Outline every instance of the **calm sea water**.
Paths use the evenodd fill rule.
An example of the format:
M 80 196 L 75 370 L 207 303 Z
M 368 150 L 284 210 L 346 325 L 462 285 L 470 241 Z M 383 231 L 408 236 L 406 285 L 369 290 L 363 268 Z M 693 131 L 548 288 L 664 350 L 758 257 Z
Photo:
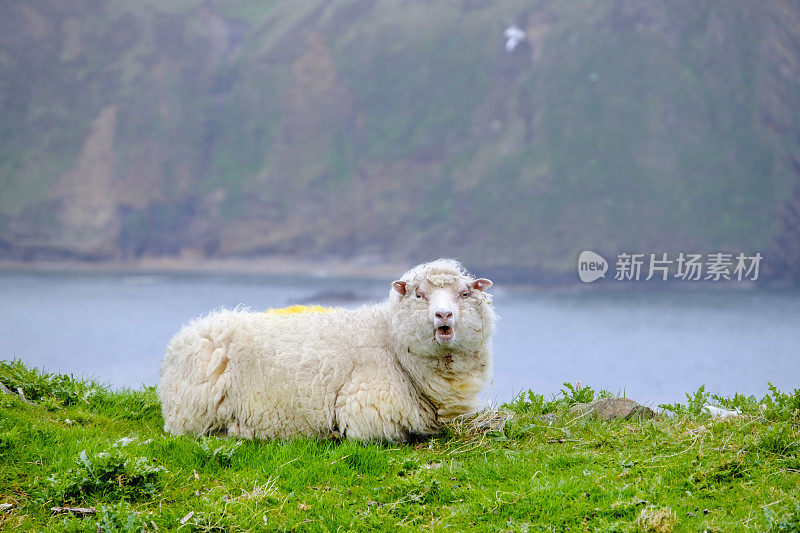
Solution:
M 650 405 L 686 399 L 683 395 L 705 384 L 707 390 L 722 394 L 766 394 L 768 381 L 787 391 L 800 387 L 800 292 L 703 289 L 665 292 L 621 291 L 544 292 L 495 286 L 492 290 L 499 319 L 495 340 L 495 373 L 489 397 L 502 402 L 529 388 L 548 395 L 557 393 L 565 381 L 609 389 Z M 125 388 L 156 384 L 159 366 L 167 340 L 188 320 L 216 308 L 241 305 L 257 310 L 320 299 L 325 300 L 349 292 L 359 298 L 345 305 L 385 299 L 389 283 L 336 279 L 185 274 L 113 274 L 0 273 L 0 359 L 17 358 L 51 372 L 71 373 Z

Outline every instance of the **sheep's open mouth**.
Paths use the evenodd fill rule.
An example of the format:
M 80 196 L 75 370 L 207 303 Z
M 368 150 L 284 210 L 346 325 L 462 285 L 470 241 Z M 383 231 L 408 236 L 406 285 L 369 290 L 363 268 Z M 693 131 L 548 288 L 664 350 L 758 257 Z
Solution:
M 436 340 L 441 342 L 446 341 L 452 340 L 454 335 L 453 328 L 447 325 L 443 325 L 436 328 L 435 334 Z

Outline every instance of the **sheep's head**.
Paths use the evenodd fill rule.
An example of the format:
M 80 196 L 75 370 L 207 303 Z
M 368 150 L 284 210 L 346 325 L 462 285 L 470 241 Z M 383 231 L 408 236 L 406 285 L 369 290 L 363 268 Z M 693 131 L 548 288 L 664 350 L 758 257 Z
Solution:
M 459 263 L 453 260 L 439 260 L 414 267 L 393 284 L 390 298 L 395 310 L 393 314 L 392 325 L 397 340 L 406 345 L 408 350 L 418 354 L 451 351 L 471 352 L 481 348 L 491 334 L 494 318 L 491 306 L 491 297 L 485 292 L 493 283 L 486 278 L 474 279 L 466 273 Z

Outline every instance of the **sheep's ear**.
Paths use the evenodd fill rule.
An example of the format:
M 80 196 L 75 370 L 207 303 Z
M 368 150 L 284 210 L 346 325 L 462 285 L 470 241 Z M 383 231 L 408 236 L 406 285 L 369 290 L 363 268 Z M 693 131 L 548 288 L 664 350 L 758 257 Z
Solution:
M 473 288 L 480 291 L 484 291 L 492 286 L 493 282 L 490 280 L 485 278 L 481 278 L 473 281 Z
M 397 280 L 399 281 L 394 281 L 392 284 L 393 289 L 397 291 L 400 295 L 405 295 L 406 291 L 406 282 Z

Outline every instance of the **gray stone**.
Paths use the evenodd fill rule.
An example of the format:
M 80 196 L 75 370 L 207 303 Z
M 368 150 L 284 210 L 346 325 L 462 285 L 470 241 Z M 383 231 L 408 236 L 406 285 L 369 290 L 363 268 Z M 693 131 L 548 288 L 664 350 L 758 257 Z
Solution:
M 602 398 L 586 404 L 577 404 L 570 408 L 570 415 L 574 417 L 581 416 L 591 417 L 602 420 L 623 419 L 648 419 L 653 418 L 657 415 L 653 410 L 634 401 L 628 398 Z

